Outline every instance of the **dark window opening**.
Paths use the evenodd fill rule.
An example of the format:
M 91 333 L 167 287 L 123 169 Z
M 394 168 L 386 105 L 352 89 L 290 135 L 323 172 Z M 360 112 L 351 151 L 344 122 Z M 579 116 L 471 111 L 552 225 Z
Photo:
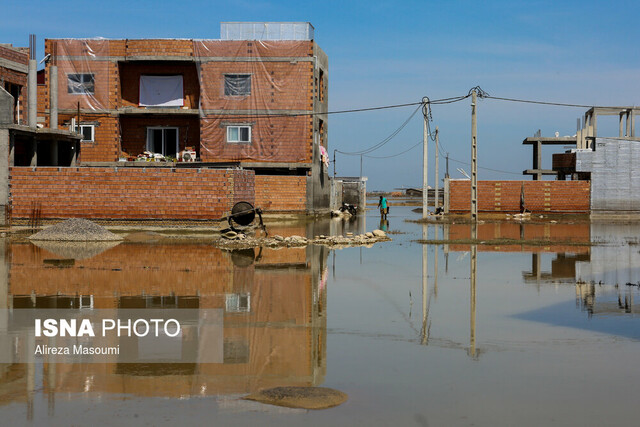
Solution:
M 67 76 L 68 94 L 95 94 L 95 83 L 93 74 L 68 74 Z
M 247 96 L 251 95 L 251 75 L 247 74 L 224 74 L 224 92 L 225 96 Z

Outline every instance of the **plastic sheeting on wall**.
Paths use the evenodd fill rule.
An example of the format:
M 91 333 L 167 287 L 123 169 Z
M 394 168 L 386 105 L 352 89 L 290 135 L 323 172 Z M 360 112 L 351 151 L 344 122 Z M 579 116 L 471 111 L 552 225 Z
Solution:
M 201 148 L 200 155 L 203 160 L 245 160 L 292 162 L 310 162 L 312 157 L 312 119 L 313 73 L 314 65 L 312 57 L 313 46 L 311 41 L 264 41 L 194 40 L 194 55 L 196 60 L 200 84 Z M 251 126 L 251 143 L 231 143 L 226 140 L 226 126 Z
M 179 75 L 157 76 L 141 75 L 139 86 L 139 106 L 173 107 L 184 106 L 183 76 Z
M 109 59 L 110 41 L 102 39 L 66 39 L 54 41 L 57 54 L 55 60 L 58 67 L 58 108 L 63 109 L 73 109 L 77 108 L 95 110 L 103 110 L 116 107 L 109 103 L 109 75 L 114 64 Z
M 637 141 L 613 138 L 596 138 L 596 150 L 576 150 L 576 170 L 580 172 L 591 172 L 591 211 L 640 211 L 640 143 Z

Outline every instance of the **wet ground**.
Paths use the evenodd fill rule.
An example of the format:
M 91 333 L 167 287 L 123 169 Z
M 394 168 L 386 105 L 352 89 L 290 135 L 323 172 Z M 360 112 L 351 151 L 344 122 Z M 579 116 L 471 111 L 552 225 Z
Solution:
M 311 237 L 386 229 L 394 241 L 337 250 L 321 246 L 227 251 L 199 241 L 132 240 L 86 252 L 86 257 L 21 241 L 3 241 L 4 262 L 0 267 L 0 305 L 17 309 L 57 307 L 81 310 L 136 308 L 193 308 L 219 310 L 223 325 L 212 346 L 220 350 L 219 362 L 178 365 L 118 363 L 117 359 L 88 364 L 0 364 L 0 416 L 7 425 L 37 424 L 176 425 L 395 425 L 442 426 L 636 425 L 638 417 L 640 322 L 635 301 L 640 300 L 640 225 L 595 223 L 537 223 L 487 222 L 478 226 L 478 240 L 491 244 L 469 245 L 470 224 L 423 225 L 404 221 L 421 217 L 411 206 L 392 206 L 388 223 L 381 223 L 375 209 L 353 221 L 329 220 L 273 227 L 270 233 Z M 350 399 L 338 407 L 317 411 L 276 407 L 239 399 L 253 391 L 278 386 L 324 386 L 345 392 Z M 418 240 L 446 242 L 422 245 Z

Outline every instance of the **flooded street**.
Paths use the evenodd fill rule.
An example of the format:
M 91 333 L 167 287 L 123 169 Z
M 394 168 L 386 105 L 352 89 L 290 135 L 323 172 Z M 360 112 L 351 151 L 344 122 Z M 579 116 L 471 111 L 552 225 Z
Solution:
M 176 240 L 114 243 L 77 254 L 65 249 L 4 241 L 4 263 L 0 269 L 0 303 L 4 309 L 0 329 L 12 331 L 11 311 L 52 308 L 79 310 L 168 309 L 184 308 L 216 312 L 218 326 L 188 342 L 207 354 L 207 363 L 121 363 L 115 355 L 106 363 L 95 360 L 83 364 L 35 363 L 0 363 L 0 414 L 5 425 L 41 424 L 170 425 L 395 425 L 442 426 L 634 425 L 637 421 L 636 401 L 640 374 L 636 368 L 640 346 L 640 318 L 634 301 L 640 300 L 640 225 L 576 222 L 572 224 L 491 222 L 478 225 L 479 240 L 509 239 L 509 244 L 471 246 L 463 241 L 470 236 L 469 224 L 418 224 L 404 220 L 421 218 L 408 206 L 392 206 L 387 223 L 381 223 L 376 209 L 353 221 L 328 219 L 301 226 L 270 228 L 270 234 L 314 236 L 386 229 L 394 241 L 334 250 L 323 246 L 226 251 L 207 244 Z M 347 393 L 350 400 L 336 408 L 314 411 L 271 406 L 239 399 L 250 392 L 277 386 L 325 386 Z M 26 344 L 19 335 L 1 348 L 6 354 Z M 442 240 L 447 243 L 422 245 L 419 239 Z M 473 251 L 476 255 L 477 270 L 472 269 Z M 137 350 L 143 354 L 145 342 L 140 341 Z

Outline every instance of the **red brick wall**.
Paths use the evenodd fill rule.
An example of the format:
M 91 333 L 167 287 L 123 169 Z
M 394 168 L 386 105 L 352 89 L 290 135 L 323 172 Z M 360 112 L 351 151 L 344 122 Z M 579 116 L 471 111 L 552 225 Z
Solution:
M 524 183 L 525 205 L 526 209 L 535 213 L 572 212 L 589 212 L 590 206 L 590 181 L 478 181 L 478 212 L 519 212 L 521 191 Z M 470 211 L 470 180 L 451 180 L 450 185 L 450 211 L 456 213 Z
M 259 207 L 266 211 L 306 211 L 306 176 L 279 176 L 255 175 L 255 197 L 256 207 Z
M 312 159 L 312 118 L 302 116 L 296 117 L 249 118 L 245 116 L 237 118 L 233 116 L 209 116 L 201 119 L 200 139 L 201 145 L 200 155 L 203 161 L 239 161 L 243 160 L 281 162 L 305 162 L 310 163 Z M 251 125 L 251 144 L 233 143 L 227 143 L 226 126 L 231 124 L 236 125 L 246 124 Z
M 193 42 L 189 39 L 137 39 L 133 40 L 126 40 L 126 56 L 193 56 Z
M 27 121 L 27 74 L 16 71 L 8 68 L 0 67 L 0 81 L 22 86 L 21 92 L 19 96 L 22 123 Z M 13 49 L 0 46 L 0 57 L 23 65 L 28 65 L 28 57 L 27 50 L 24 52 L 19 52 Z M 3 89 L 6 89 L 3 84 Z
M 71 217 L 129 219 L 217 219 L 227 214 L 235 202 L 244 200 L 254 204 L 253 171 L 237 170 L 146 168 L 93 168 L 86 167 L 70 168 L 41 167 L 34 170 L 27 167 L 11 167 L 10 172 L 12 215 L 16 218 L 30 217 L 34 204 L 39 204 L 43 218 L 67 218 Z

